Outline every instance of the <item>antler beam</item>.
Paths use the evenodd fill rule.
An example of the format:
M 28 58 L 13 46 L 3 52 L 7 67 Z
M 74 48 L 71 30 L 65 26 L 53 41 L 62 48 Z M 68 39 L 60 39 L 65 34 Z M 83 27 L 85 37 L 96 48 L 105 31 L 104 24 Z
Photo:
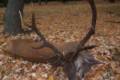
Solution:
M 60 65 L 62 60 L 64 60 L 64 56 L 62 54 L 62 52 L 61 52 L 53 45 L 46 40 L 43 34 L 39 31 L 38 30 L 36 26 L 36 25 L 35 21 L 36 22 L 35 18 L 36 20 L 35 15 L 36 14 L 32 13 L 32 27 L 31 25 L 32 30 L 42 39 L 39 41 L 43 41 L 43 45 L 37 48 L 39 49 L 44 47 L 48 47 L 52 49 L 53 50 L 55 54 L 58 59 L 59 62 L 60 60 L 59 64 L 60 62 Z
M 92 20 L 91 25 L 89 30 L 85 36 L 85 37 L 82 38 L 84 39 L 80 40 L 80 41 L 76 51 L 76 53 L 74 53 L 72 57 L 75 57 L 78 55 L 78 54 L 83 48 L 87 42 L 91 37 L 91 36 L 95 34 L 95 30 L 96 24 L 97 15 L 96 6 L 94 0 L 86 0 L 90 5 L 90 7 L 92 11 Z M 72 59 L 73 59 L 74 58 L 72 58 Z

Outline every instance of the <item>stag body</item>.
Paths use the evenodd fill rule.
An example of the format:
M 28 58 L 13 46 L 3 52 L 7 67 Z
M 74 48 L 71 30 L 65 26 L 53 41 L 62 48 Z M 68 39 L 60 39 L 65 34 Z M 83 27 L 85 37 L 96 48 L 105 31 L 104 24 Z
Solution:
M 79 42 L 70 42 L 58 44 L 52 43 L 62 54 L 64 58 L 65 59 L 59 59 L 59 57 L 57 57 L 55 52 L 50 48 L 48 47 L 44 47 L 36 49 L 38 47 L 42 46 L 43 44 L 38 41 L 34 41 L 31 39 L 14 39 L 16 40 L 11 40 L 6 43 L 8 44 L 4 46 L 4 51 L 10 55 L 15 57 L 19 57 L 29 61 L 35 62 L 48 63 L 52 64 L 54 66 L 60 66 L 64 67 L 64 69 L 67 74 L 69 78 L 69 80 L 78 80 L 84 77 L 85 73 L 89 71 L 92 66 L 99 63 L 98 61 L 94 59 L 95 58 L 91 55 L 91 51 L 89 50 L 87 50 L 79 52 L 79 55 L 75 59 L 71 61 L 71 59 L 70 59 L 72 54 L 75 53 L 76 49 L 79 44 Z M 92 47 L 85 47 L 85 49 L 88 48 L 88 49 Z
M 50 48 L 46 46 L 44 47 L 43 47 L 40 46 L 44 46 L 43 45 L 42 41 L 40 44 L 40 41 L 35 41 L 31 39 L 12 39 L 14 40 L 10 40 L 6 42 L 7 44 L 3 46 L 4 49 L 3 50 L 7 52 L 9 54 L 15 56 L 21 57 L 27 60 L 34 62 L 46 62 L 50 60 L 48 59 L 54 58 L 56 55 L 56 53 Z M 65 56 L 68 54 L 66 53 L 73 52 L 74 52 L 76 47 L 77 47 L 78 42 L 69 42 L 67 43 L 63 43 L 59 44 L 51 43 L 59 50 L 64 54 L 61 54 Z M 42 47 L 41 48 L 37 48 L 40 47 Z

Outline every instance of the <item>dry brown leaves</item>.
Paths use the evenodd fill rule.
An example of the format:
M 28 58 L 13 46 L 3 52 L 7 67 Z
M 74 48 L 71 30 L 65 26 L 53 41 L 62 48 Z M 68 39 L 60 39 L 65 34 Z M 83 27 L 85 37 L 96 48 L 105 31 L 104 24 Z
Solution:
M 90 20 L 90 16 L 89 12 L 88 12 L 85 4 L 80 4 L 74 5 L 76 4 L 72 5 L 52 5 L 36 6 L 34 11 L 36 12 L 37 16 L 37 23 L 38 27 L 48 40 L 52 42 L 59 42 L 57 43 L 64 42 L 77 41 L 82 38 L 88 28 L 89 27 L 86 27 L 90 25 L 89 20 Z M 108 22 L 108 20 L 119 20 L 120 18 L 120 17 L 113 17 L 115 16 L 104 12 L 101 12 L 102 9 L 106 8 L 106 6 L 100 5 L 98 5 L 98 16 L 96 34 L 89 42 L 89 44 L 95 44 L 99 46 L 97 48 L 93 50 L 93 52 L 96 58 L 104 62 L 105 64 L 97 66 L 94 66 L 91 70 L 86 76 L 85 80 L 120 80 L 120 24 L 116 23 Z M 54 69 L 49 64 L 33 63 L 19 59 L 17 59 L 4 55 L 4 52 L 0 49 L 0 53 L 3 53 L 3 54 L 0 54 L 0 80 L 67 80 L 66 76 L 63 72 L 62 68 Z M 25 24 L 30 24 L 31 12 L 31 5 L 30 7 L 29 5 L 25 7 Z M 2 44 L 6 42 L 6 38 L 5 37 L 1 35 L 0 38 L 0 44 Z M 0 26 L 3 26 L 3 24 L 1 25 L 0 23 Z M 1 14 L 4 11 L 2 10 Z

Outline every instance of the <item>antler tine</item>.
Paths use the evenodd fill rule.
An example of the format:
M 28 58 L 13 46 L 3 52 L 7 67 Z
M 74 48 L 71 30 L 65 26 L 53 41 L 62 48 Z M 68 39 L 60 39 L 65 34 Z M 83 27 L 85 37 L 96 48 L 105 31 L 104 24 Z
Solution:
M 95 0 L 87 0 L 89 3 L 92 10 L 92 21 L 91 26 L 88 32 L 85 37 L 81 40 L 79 44 L 79 48 L 82 48 L 80 47 L 85 45 L 85 44 L 91 37 L 95 32 L 96 20 L 97 16 L 96 7 L 94 1 Z
M 62 53 L 55 46 L 48 42 L 45 38 L 44 35 L 40 31 L 38 31 L 38 29 L 37 30 L 36 23 L 35 22 L 37 21 L 35 20 L 35 14 L 34 13 L 32 13 L 32 26 L 31 27 L 32 27 L 32 30 L 34 30 L 37 35 L 41 38 L 41 41 L 43 41 L 43 46 L 42 47 L 48 47 L 51 48 L 55 52 L 55 54 L 58 58 L 63 59 L 63 56 Z M 40 48 L 41 48 L 41 47 Z
M 91 37 L 94 33 L 95 35 L 95 30 L 96 22 L 97 14 L 96 10 L 96 6 L 94 2 L 94 0 L 87 0 L 89 3 L 92 10 L 92 19 L 91 26 L 89 30 L 85 36 L 80 42 L 78 46 L 78 52 L 80 48 L 81 50 L 81 46 L 82 48 Z
M 35 13 L 32 13 L 32 27 L 31 25 L 32 31 L 33 29 L 36 33 L 41 39 L 42 40 L 45 42 L 46 40 L 44 36 L 41 32 L 39 32 L 36 26 L 36 22 L 35 18 L 36 20 Z
M 83 37 L 82 41 L 81 39 L 77 48 L 77 50 L 75 54 L 74 53 L 72 57 L 78 56 L 76 55 L 82 50 L 86 43 L 91 37 L 94 33 L 95 34 L 96 21 L 97 15 L 96 6 L 94 0 L 87 0 L 90 5 L 92 12 L 92 20 L 91 25 L 89 30 L 85 36 L 86 37 Z

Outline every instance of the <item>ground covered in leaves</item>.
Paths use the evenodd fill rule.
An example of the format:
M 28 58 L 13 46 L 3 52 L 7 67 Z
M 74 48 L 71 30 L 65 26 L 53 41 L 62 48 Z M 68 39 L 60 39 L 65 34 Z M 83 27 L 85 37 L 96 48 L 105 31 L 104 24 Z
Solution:
M 24 11 L 24 21 L 23 19 L 24 24 L 24 28 L 31 24 L 31 13 L 33 10 L 36 14 L 37 25 L 39 29 L 45 36 L 50 42 L 58 42 L 56 43 L 64 42 L 77 41 L 81 39 L 87 31 L 89 27 L 91 18 L 91 15 L 90 10 L 88 5 L 84 3 L 78 3 L 72 4 L 70 3 L 65 5 L 60 3 L 51 3 L 53 4 L 44 5 L 40 6 L 36 4 L 33 9 L 31 5 L 26 5 Z M 120 80 L 120 3 L 113 4 L 103 3 L 97 3 L 98 18 L 97 21 L 96 33 L 92 39 L 87 43 L 90 44 L 96 44 L 98 47 L 93 50 L 92 50 L 96 58 L 106 63 L 98 66 L 94 66 L 88 74 L 86 75 L 85 80 Z M 0 50 L 0 80 L 67 80 L 67 76 L 63 73 L 63 69 L 61 68 L 53 69 L 50 64 L 32 63 L 21 59 L 17 59 L 4 55 L 4 51 Z M 5 8 L 0 8 L 0 29 L 2 32 L 2 28 L 4 23 L 4 21 L 3 17 Z M 1 45 L 5 43 L 6 39 L 3 35 L 0 35 L 0 43 Z

